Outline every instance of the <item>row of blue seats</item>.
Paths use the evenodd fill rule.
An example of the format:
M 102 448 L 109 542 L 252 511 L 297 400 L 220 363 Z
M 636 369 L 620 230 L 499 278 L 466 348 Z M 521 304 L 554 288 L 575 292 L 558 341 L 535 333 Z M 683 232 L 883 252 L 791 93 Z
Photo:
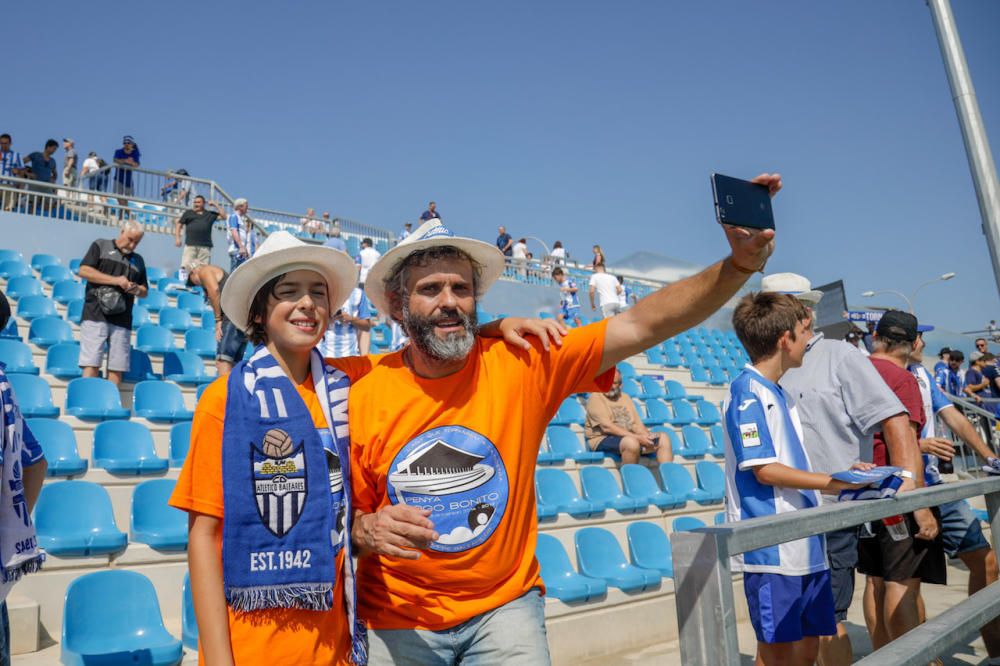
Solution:
M 67 589 L 64 603 L 60 662 L 66 666 L 85 666 L 89 664 L 142 664 L 148 666 L 172 666 L 181 663 L 184 647 L 197 651 L 198 632 L 188 574 L 183 579 L 181 616 L 182 620 L 182 639 L 178 640 L 165 628 L 156 591 L 151 581 L 140 573 L 119 568 L 86 574 L 72 581 Z
M 185 407 L 181 388 L 174 383 L 152 380 L 141 381 L 133 387 L 133 410 L 122 407 L 118 388 L 110 381 L 100 378 L 81 378 L 70 381 L 67 388 L 65 414 L 87 421 L 99 421 L 129 419 L 132 415 L 152 421 L 169 423 L 191 420 L 193 412 Z M 26 374 L 10 374 L 9 378 L 23 414 L 27 417 L 57 418 L 61 410 L 53 405 L 50 387 L 42 377 Z
M 546 430 L 543 445 L 540 449 L 537 462 L 541 464 L 561 463 L 570 460 L 580 463 L 601 463 L 605 457 L 620 461 L 620 456 L 613 453 L 589 450 L 578 434 L 566 426 L 550 425 Z M 721 458 L 724 454 L 724 435 L 721 425 L 711 425 L 709 434 L 699 427 L 692 425 L 681 426 L 681 437 L 670 427 L 659 425 L 651 428 L 652 432 L 666 434 L 670 442 L 673 453 L 688 459 L 698 459 L 710 454 Z M 655 457 L 655 452 L 649 452 L 646 456 Z
M 16 291 L 11 284 L 18 280 L 25 281 L 18 284 L 28 284 L 28 281 L 38 281 L 34 276 L 34 272 L 28 265 L 18 261 L 2 261 L 0 265 L 0 278 L 8 280 L 8 289 Z M 59 265 L 48 265 L 39 271 L 38 276 L 41 281 L 50 286 L 65 281 L 76 282 L 76 274 L 72 269 Z
M 129 542 L 146 544 L 162 552 L 185 552 L 188 544 L 188 522 L 186 513 L 167 505 L 176 483 L 173 479 L 153 479 L 137 484 L 133 490 L 130 514 L 129 534 L 122 532 L 116 524 L 110 496 L 104 487 L 98 484 L 77 480 L 44 484 L 33 513 L 39 546 L 51 555 L 67 558 L 111 555 L 124 551 Z
M 40 253 L 32 255 L 30 262 L 26 264 L 23 254 L 19 250 L 0 248 L 0 264 L 7 262 L 13 262 L 28 265 L 35 270 L 40 271 L 46 267 L 52 265 L 62 265 L 62 260 L 57 256 L 50 254 Z M 1 273 L 0 277 L 5 277 Z
M 561 512 L 577 518 L 596 517 L 611 509 L 624 513 L 632 513 L 652 507 L 668 510 L 683 508 L 689 500 L 705 506 L 723 502 L 725 492 L 724 473 L 719 465 L 705 460 L 696 463 L 697 485 L 683 465 L 675 463 L 661 463 L 658 468 L 660 484 L 646 466 L 637 464 L 621 465 L 621 486 L 611 471 L 602 467 L 591 466 L 580 469 L 582 495 L 577 490 L 568 474 L 561 469 L 539 468 L 535 472 L 538 515 L 540 519 L 555 519 Z
M 168 468 L 182 468 L 190 447 L 191 421 L 184 421 L 173 424 L 169 432 L 169 457 L 165 460 L 157 455 L 151 433 L 143 424 L 131 421 L 106 421 L 95 426 L 92 453 L 94 466 L 118 475 L 135 476 L 165 473 Z M 67 422 L 36 417 L 27 419 L 28 426 L 38 441 L 46 457 L 48 477 L 74 477 L 84 475 L 89 467 L 89 461 L 80 455 L 74 432 Z
M 43 282 L 32 277 L 23 276 L 10 279 L 5 287 L 5 294 L 15 302 L 30 296 L 44 296 L 45 292 Z M 71 301 L 84 298 L 85 284 L 70 278 L 62 279 L 50 284 L 52 288 L 51 298 L 57 303 L 65 305 Z M 69 270 L 62 267 L 53 267 L 65 270 Z
M 662 425 L 667 424 L 680 426 L 694 424 L 710 426 L 721 422 L 721 416 L 717 407 L 712 403 L 703 399 L 693 403 L 686 400 L 673 400 L 666 402 L 657 398 L 633 401 L 645 425 Z M 569 397 L 563 401 L 551 423 L 553 425 L 584 425 L 586 418 L 586 410 L 575 397 Z

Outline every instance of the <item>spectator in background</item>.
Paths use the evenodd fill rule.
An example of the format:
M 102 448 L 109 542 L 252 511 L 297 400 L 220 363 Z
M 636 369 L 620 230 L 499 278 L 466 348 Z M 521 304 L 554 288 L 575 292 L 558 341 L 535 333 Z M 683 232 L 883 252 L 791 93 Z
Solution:
M 189 286 L 200 286 L 204 291 L 206 302 L 211 306 L 215 321 L 215 338 L 217 343 L 216 360 L 217 375 L 221 376 L 229 373 L 234 365 L 242 359 L 248 337 L 227 318 L 221 308 L 221 294 L 229 275 L 220 267 L 205 263 L 191 271 L 187 280 Z
M 990 352 L 985 352 L 982 357 L 982 372 L 988 382 L 988 388 L 994 398 L 1000 398 L 1000 374 L 996 362 L 996 356 Z M 1000 409 L 1000 404 L 997 408 Z
M 322 230 L 323 233 L 327 233 L 332 226 L 331 212 L 325 210 L 322 214 L 323 229 Z
M 57 165 L 53 155 L 58 148 L 58 143 L 53 139 L 48 139 L 45 144 L 43 151 L 32 152 L 27 156 L 25 164 L 30 178 L 41 183 L 54 184 L 56 181 Z M 54 206 L 54 202 L 51 198 L 47 197 L 40 201 L 35 198 L 28 199 L 31 210 L 36 210 L 41 203 L 41 210 L 48 210 Z M 55 192 L 52 188 L 41 186 L 29 186 L 30 191 L 53 195 Z
M 981 403 L 983 398 L 990 398 L 992 397 L 989 387 L 989 381 L 982 372 L 983 364 L 982 359 L 983 353 L 977 350 L 971 353 L 969 366 L 965 374 L 963 384 L 963 392 L 977 403 Z
M 99 192 L 105 190 L 107 178 L 106 174 L 97 174 L 104 164 L 95 151 L 90 151 L 83 163 L 80 175 L 81 186 L 86 189 Z M 102 197 L 98 194 L 92 194 L 87 197 L 90 204 L 100 204 Z
M 205 206 L 205 198 L 201 195 L 196 195 L 193 202 L 193 208 L 184 212 L 175 222 L 174 228 L 175 246 L 180 247 L 182 243 L 181 238 L 181 229 L 184 228 L 185 235 L 181 261 L 181 270 L 189 273 L 197 267 L 211 262 L 211 252 L 213 245 L 212 236 L 212 227 L 218 219 L 225 217 L 225 211 L 216 201 L 209 204 L 215 210 L 207 210 Z M 181 277 L 186 280 L 186 275 Z
M 6 132 L 0 135 L 0 177 L 25 177 L 25 172 L 24 165 L 20 153 L 12 149 L 12 136 Z M 8 211 L 14 209 L 17 205 L 18 196 L 9 194 L 4 196 L 3 209 Z M 9 183 L 0 179 L 0 183 L 7 184 Z
M 370 332 L 373 325 L 372 313 L 369 302 L 362 289 L 356 286 L 352 291 L 346 302 L 331 316 L 330 321 L 323 339 L 318 346 L 323 357 L 336 358 L 351 356 L 366 355 L 368 351 L 362 351 L 359 339 L 359 332 Z
M 940 372 L 947 370 L 951 351 L 948 347 L 943 347 L 938 354 L 938 360 L 935 364 L 933 370 L 936 378 Z
M 258 244 L 258 239 L 256 229 L 252 220 L 248 215 L 248 201 L 244 198 L 237 198 L 233 204 L 234 212 L 230 214 L 227 221 L 228 245 L 228 253 L 230 257 L 230 272 L 252 256 L 256 251 Z
M 975 341 L 975 346 L 977 351 L 984 354 L 988 351 L 988 344 L 985 338 L 977 338 Z
M 580 308 L 578 298 L 578 288 L 576 282 L 567 276 L 561 267 L 556 267 L 552 273 L 552 278 L 560 288 L 560 311 L 558 316 L 559 322 L 567 326 L 570 321 L 577 327 L 582 325 L 580 317 Z
M 425 222 L 434 219 L 441 219 L 440 215 L 436 212 L 436 204 L 434 201 L 430 201 L 428 205 L 428 209 L 423 212 L 420 217 L 421 222 Z
M 412 223 L 408 222 L 403 224 L 403 228 L 400 233 L 398 240 L 404 240 L 408 236 L 409 236 L 412 231 Z
M 62 173 L 63 185 L 67 187 L 77 187 L 78 158 L 75 149 L 75 142 L 70 138 L 63 138 L 64 157 L 64 161 Z
M 133 190 L 133 179 L 132 168 L 140 167 L 141 153 L 132 136 L 126 135 L 122 139 L 123 146 L 116 150 L 113 157 L 113 163 L 119 166 L 115 171 L 115 177 L 114 193 L 121 195 L 131 195 Z M 124 197 L 118 197 L 119 206 L 124 206 L 128 203 Z
M 596 268 L 596 266 L 600 265 L 604 266 L 606 263 L 606 259 L 602 249 L 600 245 L 595 244 L 593 247 L 593 256 L 591 266 L 592 268 Z
M 186 169 L 179 169 L 172 173 L 172 178 L 165 183 L 161 190 L 161 199 L 166 202 L 184 206 L 188 206 L 191 192 L 191 181 L 182 177 L 190 176 Z
M 606 273 L 604 264 L 598 264 L 594 266 L 594 272 L 589 279 L 589 297 L 592 310 L 600 309 L 603 318 L 610 318 L 621 312 L 619 297 L 623 290 L 617 279 L 613 275 Z
M 372 239 L 367 237 L 361 240 L 361 248 L 356 262 L 361 266 L 359 277 L 359 282 L 363 283 L 367 276 L 368 272 L 381 256 L 381 253 L 374 249 Z
M 396 321 L 390 317 L 389 321 L 391 332 L 390 352 L 400 351 L 405 345 L 409 343 L 409 339 L 403 327 Z
M 333 225 L 329 232 L 329 236 L 324 243 L 325 246 L 347 253 L 347 247 L 346 243 L 341 236 L 341 231 L 338 225 Z
M 526 267 L 528 258 L 528 252 L 525 238 L 521 238 L 513 245 L 511 257 L 513 264 L 521 278 L 524 279 L 527 275 Z
M 560 266 L 565 264 L 567 256 L 566 251 L 561 242 L 562 241 L 556 240 L 551 251 L 550 256 L 554 265 Z
M 866 320 L 866 332 L 861 335 L 862 342 L 866 350 L 870 353 L 874 351 L 874 342 L 875 322 L 871 320 Z
M 308 208 L 304 217 L 300 219 L 302 228 L 306 233 L 317 234 L 325 231 L 323 221 L 316 218 L 315 209 L 311 208 Z
M 860 331 L 852 330 L 845 335 L 845 341 L 862 352 L 866 356 L 870 355 L 865 347 L 861 344 L 861 335 Z
M 630 397 L 622 393 L 622 377 L 619 371 L 615 370 L 614 380 L 608 392 L 590 392 L 586 405 L 585 436 L 590 450 L 620 455 L 622 464 L 637 464 L 642 454 L 655 453 L 657 463 L 671 462 L 674 458 L 669 437 L 665 432 L 653 433 L 643 425 L 642 419 Z
M 947 366 L 937 371 L 935 375 L 935 380 L 938 385 L 944 392 L 957 397 L 962 397 L 964 385 L 960 372 L 964 359 L 964 354 L 959 350 L 951 349 L 948 354 Z
M 624 276 L 618 274 L 616 278 L 622 290 L 619 294 L 619 304 L 622 312 L 623 311 L 632 305 L 636 300 L 631 288 L 625 283 Z
M 513 238 L 507 233 L 505 226 L 498 226 L 498 236 L 496 240 L 496 246 L 498 247 L 505 257 L 512 257 Z
M 991 340 L 994 342 L 1000 342 L 1000 332 L 997 325 L 996 320 L 990 320 L 987 330 Z
M 107 378 L 117 385 L 129 368 L 131 345 L 132 311 L 135 297 L 144 298 L 149 291 L 144 260 L 135 250 L 143 236 L 142 226 L 132 220 L 121 225 L 117 238 L 95 240 L 83 258 L 78 273 L 87 283 L 80 327 L 80 350 L 79 361 L 85 377 L 97 377 L 103 361 L 104 344 L 108 346 Z
M 23 575 L 34 573 L 41 568 L 44 556 L 38 547 L 34 523 L 30 517 L 44 482 L 47 466 L 43 451 L 23 417 L 5 372 L 5 365 L 0 361 L 0 477 L 0 551 L 2 558 L 0 565 L 4 573 L 0 588 L 0 665 L 9 666 L 11 662 L 10 627 L 6 599 L 15 582 Z M 6 327 L 11 313 L 6 297 L 0 291 L 0 331 Z

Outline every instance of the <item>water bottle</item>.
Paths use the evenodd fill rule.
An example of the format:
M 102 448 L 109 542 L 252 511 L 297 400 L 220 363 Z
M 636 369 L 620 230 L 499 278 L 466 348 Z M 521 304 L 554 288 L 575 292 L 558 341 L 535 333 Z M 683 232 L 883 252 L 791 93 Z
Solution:
M 954 467 L 953 460 L 949 460 L 939 459 L 938 468 L 941 474 L 950 474 L 954 473 Z
M 904 515 L 897 515 L 882 519 L 884 524 L 890 537 L 895 541 L 903 541 L 909 536 L 908 527 Z

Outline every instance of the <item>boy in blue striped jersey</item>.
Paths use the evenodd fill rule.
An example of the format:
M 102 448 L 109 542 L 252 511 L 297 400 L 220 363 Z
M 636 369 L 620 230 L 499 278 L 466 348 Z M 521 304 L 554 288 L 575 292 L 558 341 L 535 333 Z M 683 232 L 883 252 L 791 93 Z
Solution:
M 856 486 L 832 479 L 830 475 L 812 472 L 809 458 L 802 444 L 802 428 L 793 400 L 777 383 L 788 369 L 800 366 L 813 331 L 809 310 L 791 295 L 775 293 L 751 293 L 742 298 L 733 314 L 734 329 L 752 361 L 732 383 L 724 407 L 725 414 L 727 522 L 781 514 L 819 505 L 818 490 L 831 494 Z M 824 535 L 813 536 L 756 550 L 734 557 L 733 570 L 744 572 L 744 588 L 758 644 L 759 664 L 815 663 L 819 636 L 836 634 L 835 612 Z M 871 464 L 859 463 L 859 468 L 870 468 Z

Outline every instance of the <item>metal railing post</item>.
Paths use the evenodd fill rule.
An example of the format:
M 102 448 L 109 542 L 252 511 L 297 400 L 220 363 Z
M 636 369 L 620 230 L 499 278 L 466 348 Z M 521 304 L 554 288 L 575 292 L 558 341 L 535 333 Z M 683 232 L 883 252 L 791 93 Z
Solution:
M 731 571 L 725 532 L 681 532 L 671 535 L 671 545 L 674 557 L 675 600 L 679 627 L 679 639 L 682 663 L 686 666 L 734 666 L 740 664 L 740 658 Z
M 1000 553 L 1000 492 L 993 492 L 985 495 L 988 518 L 991 533 L 990 537 L 994 553 Z

